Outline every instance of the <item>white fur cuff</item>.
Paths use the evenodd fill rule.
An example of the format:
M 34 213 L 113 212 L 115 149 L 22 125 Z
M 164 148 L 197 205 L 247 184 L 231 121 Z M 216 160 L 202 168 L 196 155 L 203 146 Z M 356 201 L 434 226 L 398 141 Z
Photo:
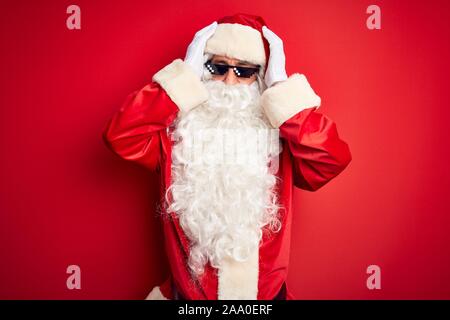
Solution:
M 177 59 L 159 71 L 153 76 L 153 80 L 161 85 L 172 100 L 181 110 L 186 112 L 206 101 L 208 98 L 208 92 L 204 85 L 199 78 L 189 66 L 180 59 Z
M 287 120 L 299 112 L 307 108 L 314 107 L 319 107 L 321 103 L 320 97 L 316 95 L 314 91 L 309 84 L 306 78 L 303 74 L 294 74 L 284 81 L 283 81 L 268 89 L 262 94 L 262 107 L 267 117 L 274 128 L 278 128 Z

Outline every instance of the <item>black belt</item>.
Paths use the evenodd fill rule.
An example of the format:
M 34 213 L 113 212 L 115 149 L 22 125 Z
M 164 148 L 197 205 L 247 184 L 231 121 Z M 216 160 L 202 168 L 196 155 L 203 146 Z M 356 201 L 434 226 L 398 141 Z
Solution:
M 286 290 L 286 284 L 284 281 L 283 283 L 280 290 L 276 296 L 272 299 L 270 300 L 286 300 L 287 291 Z M 177 287 L 173 286 L 173 292 L 174 300 L 188 300 L 175 288 Z

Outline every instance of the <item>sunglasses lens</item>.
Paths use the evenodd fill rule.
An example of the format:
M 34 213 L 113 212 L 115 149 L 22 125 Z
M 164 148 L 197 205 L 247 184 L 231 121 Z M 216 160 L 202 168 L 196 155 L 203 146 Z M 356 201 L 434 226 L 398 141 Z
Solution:
M 228 66 L 224 65 L 214 64 L 209 62 L 208 61 L 205 65 L 209 72 L 215 75 L 224 75 L 228 70 Z
M 223 75 L 227 73 L 230 67 L 231 67 L 236 75 L 236 76 L 244 78 L 250 78 L 254 73 L 258 72 L 259 68 L 239 67 L 235 66 L 237 67 L 221 64 L 214 64 L 209 61 L 205 63 L 206 68 L 208 69 L 210 73 L 217 75 Z
M 228 69 L 229 69 L 228 65 L 226 65 L 214 64 L 216 71 L 217 69 L 217 74 L 221 75 L 225 75 L 223 74 L 227 73 Z
M 258 68 L 239 67 L 235 67 L 234 70 L 237 76 L 239 77 L 248 78 L 252 76 L 252 75 L 258 71 Z
M 212 74 L 216 74 L 218 73 L 216 68 L 215 65 L 210 63 L 211 62 L 206 62 L 205 65 L 208 71 Z

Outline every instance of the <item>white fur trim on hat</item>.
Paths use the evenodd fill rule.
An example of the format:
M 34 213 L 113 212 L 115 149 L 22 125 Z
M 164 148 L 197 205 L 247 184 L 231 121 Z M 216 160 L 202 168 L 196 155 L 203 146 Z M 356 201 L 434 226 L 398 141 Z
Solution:
M 189 66 L 180 59 L 177 59 L 156 73 L 153 77 L 153 81 L 154 81 L 160 84 L 172 100 L 182 111 L 188 111 L 204 102 L 208 99 L 208 91 L 200 79 Z
M 259 249 L 247 260 L 243 262 L 239 262 L 229 258 L 224 261 L 219 269 L 218 276 L 218 300 L 257 300 L 259 268 Z
M 278 128 L 287 120 L 299 112 L 307 108 L 314 107 L 319 107 L 321 103 L 321 98 L 317 96 L 312 88 L 303 74 L 293 74 L 288 79 L 277 84 L 268 89 L 262 94 L 261 99 L 262 107 L 267 117 L 274 128 Z
M 259 31 L 251 27 L 235 23 L 223 23 L 217 25 L 217 28 L 213 36 L 206 42 L 205 53 L 209 53 L 213 54 L 222 55 L 233 58 L 264 66 L 266 61 L 264 46 L 261 34 Z
M 145 300 L 170 300 L 165 297 L 164 296 L 161 291 L 159 286 L 155 286 L 152 290 L 148 295 Z

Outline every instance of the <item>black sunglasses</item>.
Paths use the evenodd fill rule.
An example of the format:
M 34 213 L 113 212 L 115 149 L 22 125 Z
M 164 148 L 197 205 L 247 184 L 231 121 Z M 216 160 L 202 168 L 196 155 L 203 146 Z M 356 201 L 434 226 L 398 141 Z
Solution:
M 225 75 L 231 67 L 237 77 L 248 78 L 252 77 L 251 76 L 259 71 L 259 67 L 249 67 L 235 66 L 223 64 L 218 64 L 212 63 L 211 60 L 208 61 L 204 64 L 207 69 L 211 74 L 218 75 Z

